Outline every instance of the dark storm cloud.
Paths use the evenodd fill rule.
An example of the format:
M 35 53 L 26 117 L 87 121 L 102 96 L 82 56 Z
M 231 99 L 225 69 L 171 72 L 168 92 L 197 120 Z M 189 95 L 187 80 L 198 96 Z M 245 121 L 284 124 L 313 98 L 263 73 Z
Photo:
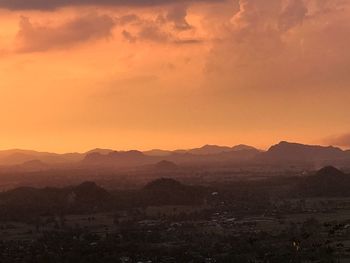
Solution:
M 17 35 L 17 41 L 18 45 L 17 52 L 29 52 L 44 51 L 56 48 L 66 48 L 77 43 L 104 38 L 111 36 L 115 23 L 112 17 L 107 15 L 89 14 L 79 17 L 77 17 L 71 20 L 57 26 L 38 25 L 31 22 L 29 18 L 25 17 L 21 18 L 19 31 Z
M 187 22 L 186 18 L 187 14 L 187 7 L 184 5 L 176 5 L 175 7 L 170 10 L 169 11 L 166 17 L 166 20 L 173 22 L 175 30 L 176 29 L 182 31 L 191 29 L 191 25 Z
M 205 2 L 221 2 L 226 0 L 0 0 L 0 8 L 8 9 L 13 10 L 48 10 L 53 9 L 70 6 L 87 5 L 98 5 L 119 6 L 123 6 L 142 7 L 162 5 L 171 4 L 186 3 Z

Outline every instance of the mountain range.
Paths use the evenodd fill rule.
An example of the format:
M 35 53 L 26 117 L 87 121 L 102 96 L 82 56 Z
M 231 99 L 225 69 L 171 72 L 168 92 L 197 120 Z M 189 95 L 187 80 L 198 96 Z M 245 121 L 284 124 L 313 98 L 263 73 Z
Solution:
M 236 152 L 246 150 L 254 151 L 258 152 L 258 150 L 253 147 L 245 145 L 239 145 L 231 147 L 212 145 L 205 145 L 203 147 L 185 150 L 176 150 L 172 151 L 156 149 L 141 152 L 136 150 L 130 151 L 117 151 L 110 149 L 97 148 L 83 153 L 66 153 L 62 154 L 47 152 L 42 152 L 38 151 L 17 149 L 5 150 L 0 151 L 0 165 L 6 166 L 21 165 L 28 162 L 37 161 L 48 164 L 54 164 L 73 163 L 82 161 L 85 159 L 92 159 L 92 157 L 98 158 L 99 155 L 114 157 L 118 156 L 123 159 L 137 158 L 136 155 L 140 158 L 141 154 L 145 156 L 154 157 L 164 157 L 174 155 L 188 154 L 195 155 L 201 155 L 220 154 L 226 152 Z
M 283 141 L 272 146 L 266 151 L 259 150 L 251 146 L 245 145 L 238 145 L 233 147 L 213 145 L 204 145 L 203 147 L 185 150 L 176 150 L 172 151 L 160 150 L 152 150 L 143 152 L 135 150 L 129 151 L 116 151 L 109 149 L 96 149 L 83 153 L 70 153 L 62 154 L 24 150 L 10 150 L 0 151 L 0 170 L 20 171 L 43 170 L 55 167 L 61 167 L 66 165 L 84 167 L 92 167 L 96 166 L 101 167 L 137 167 L 147 165 L 154 165 L 163 161 L 172 162 L 172 166 L 184 164 L 213 164 L 232 163 L 237 164 L 242 163 L 277 164 L 291 164 L 308 163 L 318 165 L 345 165 L 350 166 L 350 150 L 343 150 L 339 148 L 331 146 L 308 145 Z

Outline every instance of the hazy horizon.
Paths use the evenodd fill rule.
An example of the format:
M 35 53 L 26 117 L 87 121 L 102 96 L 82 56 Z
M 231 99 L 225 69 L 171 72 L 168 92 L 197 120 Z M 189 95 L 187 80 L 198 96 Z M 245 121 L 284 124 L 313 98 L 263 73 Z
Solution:
M 342 147 L 334 145 L 328 144 L 310 144 L 301 142 L 281 140 L 265 147 L 258 147 L 254 145 L 248 143 L 228 144 L 229 145 L 217 144 L 207 143 L 199 145 L 195 145 L 192 147 L 185 147 L 163 148 L 159 148 L 155 147 L 151 148 L 139 148 L 141 147 L 129 148 L 107 147 L 94 147 L 86 149 L 81 150 L 65 151 L 43 150 L 35 148 L 34 149 L 22 148 L 18 147 L 8 148 L 0 148 L 0 152 L 5 151 L 15 151 L 17 150 L 41 152 L 52 153 L 62 154 L 73 153 L 85 153 L 94 150 L 99 149 L 103 150 L 122 151 L 120 152 L 127 151 L 131 151 L 135 150 L 139 151 L 144 152 L 155 150 L 168 151 L 186 150 L 198 149 L 207 146 L 229 147 L 233 147 L 237 146 L 242 145 L 250 146 L 262 151 L 267 151 L 271 146 L 276 145 L 282 142 L 294 143 L 298 144 L 314 146 L 319 146 L 328 147 L 330 146 L 342 149 L 343 150 L 350 150 L 350 148 L 346 147 Z

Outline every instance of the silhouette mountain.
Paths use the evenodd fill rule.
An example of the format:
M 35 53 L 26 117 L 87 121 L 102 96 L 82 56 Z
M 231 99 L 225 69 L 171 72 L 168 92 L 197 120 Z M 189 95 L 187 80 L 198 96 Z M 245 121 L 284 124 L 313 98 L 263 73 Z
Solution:
M 296 143 L 292 143 L 283 141 L 269 148 L 267 152 L 261 154 L 259 157 L 265 160 L 274 161 L 299 161 L 303 162 L 308 161 L 322 161 L 338 159 L 342 159 L 350 157 L 346 152 L 338 148 L 331 146 L 326 147 L 322 146 L 314 145 L 307 145 Z
M 314 176 L 318 178 L 343 178 L 347 176 L 347 175 L 340 170 L 332 166 L 327 166 L 323 168 L 319 170 L 318 170 Z
M 16 165 L 35 160 L 41 161 L 48 164 L 55 164 L 80 161 L 84 157 L 78 153 L 73 153 L 61 154 L 45 152 L 40 152 L 28 150 L 15 149 L 13 150 L 6 150 L 0 151 L 0 165 Z
M 191 164 L 202 163 L 229 162 L 247 161 L 252 159 L 261 152 L 253 147 L 243 146 L 239 146 L 233 149 L 229 147 L 208 145 L 197 149 L 184 152 L 179 152 L 175 151 L 166 156 L 162 155 L 161 156 L 151 155 L 138 151 L 115 152 L 111 152 L 107 154 L 103 154 L 95 152 L 86 155 L 82 163 L 84 165 L 114 168 L 127 167 L 132 167 L 146 165 L 153 165 L 157 166 L 157 163 L 164 161 L 180 164 L 181 163 Z
M 108 154 L 114 151 L 110 149 L 94 148 L 96 149 L 93 149 L 85 153 L 87 155 L 93 153 Z
M 268 151 L 263 152 L 253 147 L 246 145 L 237 145 L 232 147 L 213 145 L 204 145 L 203 147 L 186 150 L 181 150 L 169 151 L 157 149 L 143 152 L 135 150 L 131 151 L 113 151 L 109 149 L 94 149 L 84 153 L 75 153 L 61 154 L 21 150 L 14 150 L 0 151 L 0 166 L 7 166 L 22 165 L 23 163 L 30 162 L 21 168 L 11 169 L 0 167 L 0 172 L 14 171 L 16 170 L 25 172 L 25 166 L 31 171 L 54 168 L 71 168 L 84 166 L 92 169 L 104 167 L 108 169 L 123 168 L 140 167 L 144 165 L 155 165 L 163 160 L 179 164 L 193 165 L 204 164 L 210 165 L 235 164 L 242 162 L 254 164 L 258 163 L 269 165 L 291 165 L 300 164 L 315 167 L 321 167 L 326 165 L 349 166 L 350 162 L 350 151 L 344 151 L 339 148 L 331 146 L 326 147 L 315 145 L 307 145 L 283 141 L 270 147 Z M 46 165 L 35 164 L 29 165 L 34 160 L 41 162 Z
M 163 160 L 159 162 L 154 165 L 155 170 L 160 171 L 165 171 L 163 172 L 172 171 L 177 171 L 175 170 L 179 169 L 178 165 L 173 162 L 165 160 Z
M 323 168 L 318 171 L 313 175 L 303 178 L 299 186 L 303 194 L 310 196 L 349 196 L 350 194 L 348 190 L 350 186 L 350 176 L 344 173 L 338 169 L 332 166 L 328 166 Z
M 234 151 L 235 151 L 256 150 L 258 150 L 257 149 L 251 146 L 240 144 L 242 145 L 238 145 L 231 147 L 226 146 L 210 145 L 205 145 L 200 148 L 196 148 L 188 150 L 187 153 L 193 154 L 196 155 L 204 155 L 217 154 Z
M 242 150 L 248 151 L 246 150 L 252 151 L 256 151 L 258 150 L 254 147 L 248 145 L 242 144 L 234 146 L 230 149 L 233 151 L 244 151 Z
M 154 163 L 154 158 L 146 155 L 139 151 L 134 150 L 130 151 L 120 152 L 114 151 L 107 154 L 103 154 L 96 152 L 88 154 L 84 159 L 83 162 L 84 165 L 88 165 L 110 167 L 124 167 L 139 166 Z
M 203 155 L 212 154 L 216 154 L 224 152 L 227 152 L 232 150 L 231 148 L 226 146 L 208 145 L 204 145 L 204 146 L 200 148 L 197 148 L 189 150 L 188 149 L 188 153 L 196 155 Z
M 18 216 L 24 218 L 30 215 L 51 214 L 56 214 L 62 212 L 67 212 L 71 211 L 80 212 L 90 212 L 96 209 L 102 209 L 108 206 L 111 199 L 110 193 L 92 182 L 85 182 L 79 185 L 63 188 L 53 188 L 49 187 L 45 188 L 21 187 L 6 192 L 0 193 L 0 214 L 6 216 L 6 214 L 13 216 Z
M 67 189 L 70 190 L 70 202 L 78 204 L 81 206 L 83 204 L 90 206 L 92 205 L 95 206 L 99 206 L 97 205 L 103 206 L 105 202 L 106 202 L 110 199 L 110 195 L 106 190 L 101 187 L 100 187 L 94 182 L 85 182 L 77 186 L 70 188 Z
M 5 173 L 25 173 L 34 172 L 45 171 L 51 168 L 50 167 L 50 166 L 43 162 L 39 160 L 30 160 L 32 161 L 27 161 L 21 164 L 16 165 L 0 166 L 0 173 L 4 174 Z
M 175 161 L 171 158 L 175 153 L 177 159 L 179 154 L 183 154 L 182 159 L 186 159 L 186 154 L 197 155 L 209 155 L 220 154 L 226 152 L 234 151 L 255 150 L 255 148 L 244 145 L 240 145 L 232 147 L 211 145 L 206 145 L 202 147 L 188 150 L 180 150 L 172 151 L 155 149 L 153 150 L 141 152 L 142 151 L 115 151 L 108 149 L 96 148 L 84 153 L 67 153 L 63 154 L 17 149 L 0 151 L 0 166 L 8 166 L 21 165 L 27 162 L 38 161 L 44 163 L 48 166 L 57 166 L 67 164 L 75 164 L 82 161 L 86 164 L 90 162 L 96 164 L 100 161 L 106 165 L 123 166 L 150 164 L 160 162 L 165 156 L 167 161 Z M 191 155 L 187 155 L 188 158 Z

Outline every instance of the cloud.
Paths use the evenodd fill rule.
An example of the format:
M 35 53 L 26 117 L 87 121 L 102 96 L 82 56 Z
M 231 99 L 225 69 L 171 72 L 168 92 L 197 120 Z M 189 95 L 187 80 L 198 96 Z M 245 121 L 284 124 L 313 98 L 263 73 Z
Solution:
M 193 39 L 190 38 L 186 39 L 182 39 L 176 40 L 173 42 L 174 44 L 183 45 L 190 45 L 201 44 L 205 42 L 205 40 L 197 39 Z
M 241 82 L 251 82 L 252 79 L 246 75 L 246 72 L 250 74 L 257 70 L 264 69 L 265 65 L 259 65 L 260 62 L 265 63 L 280 53 L 283 47 L 282 34 L 279 27 L 279 22 L 281 18 L 283 9 L 282 0 L 261 1 L 259 0 L 239 0 L 239 9 L 231 18 L 229 22 L 226 26 L 219 41 L 216 41 L 208 58 L 207 71 L 227 75 L 230 81 L 236 81 L 235 86 L 240 86 Z
M 138 38 L 144 40 L 148 40 L 158 42 L 166 42 L 171 40 L 172 36 L 171 34 L 167 32 L 162 30 L 159 26 L 150 24 L 151 25 L 146 25 L 142 27 L 138 34 Z
M 127 25 L 131 23 L 139 23 L 141 19 L 136 15 L 134 14 L 127 14 L 129 15 L 125 15 L 117 18 L 116 21 L 118 24 L 119 25 L 123 26 Z
M 289 0 L 289 1 L 286 7 L 282 12 L 280 16 L 279 23 L 280 29 L 283 31 L 289 30 L 289 29 L 302 23 L 305 18 L 308 11 L 303 1 L 301 0 Z
M 171 32 L 164 30 L 158 25 L 152 24 L 142 26 L 136 34 L 134 34 L 124 29 L 121 33 L 124 39 L 130 43 L 134 43 L 138 41 L 143 41 L 154 42 L 163 44 L 166 43 L 178 45 L 190 45 L 201 44 L 205 41 L 201 39 L 191 38 L 180 38 L 176 36 Z
M 349 78 L 343 71 L 350 65 L 350 57 L 344 47 L 350 45 L 349 7 L 344 11 L 344 4 L 334 4 L 338 1 L 331 1 L 334 5 L 314 5 L 319 1 L 283 0 L 260 1 L 256 0 L 239 0 L 239 9 L 232 17 L 225 30 L 221 35 L 220 41 L 216 41 L 208 57 L 207 71 L 211 73 L 210 77 L 214 80 L 220 75 L 227 87 L 234 87 L 238 89 L 254 89 L 287 90 L 300 89 L 310 90 L 325 87 L 330 90 L 332 84 L 344 87 Z M 326 7 L 328 12 L 322 12 Z
M 172 32 L 162 27 L 167 23 L 164 21 L 162 16 L 159 16 L 155 19 L 144 19 L 138 16 L 134 15 L 127 15 L 129 16 L 117 18 L 120 24 L 124 26 L 124 28 L 121 33 L 124 39 L 131 43 L 135 43 L 137 41 L 149 41 L 161 43 L 169 42 L 172 40 L 173 36 Z
M 344 134 L 336 136 L 332 136 L 325 139 L 325 143 L 337 146 L 344 147 L 350 147 L 350 133 L 345 133 L 347 134 Z
M 284 32 L 302 23 L 306 16 L 308 10 L 303 0 L 288 0 L 286 5 L 283 0 L 261 1 L 257 0 L 239 0 L 239 11 L 232 17 L 231 22 L 235 36 L 246 37 L 249 35 L 265 34 L 269 32 L 272 32 L 280 36 L 280 31 Z
M 222 0 L 0 0 L 0 8 L 8 9 L 13 10 L 50 10 L 58 8 L 70 6 L 91 5 L 96 5 L 101 6 L 105 5 L 112 6 L 145 7 L 170 4 L 181 3 L 209 2 L 224 1 Z
M 183 5 L 177 5 L 172 8 L 169 11 L 166 17 L 166 19 L 174 24 L 174 28 L 181 31 L 184 30 L 188 30 L 192 28 L 192 27 L 188 22 L 186 19 L 187 13 L 187 7 Z
M 32 23 L 28 17 L 21 17 L 20 24 L 20 28 L 16 36 L 17 52 L 29 52 L 44 51 L 54 49 L 66 48 L 78 43 L 90 40 L 102 39 L 111 36 L 112 30 L 116 24 L 113 18 L 107 15 L 90 14 L 78 17 L 77 17 L 62 24 L 54 26 L 50 26 Z
M 184 44 L 196 44 L 204 42 L 200 39 L 198 39 L 191 34 L 194 27 L 188 23 L 186 19 L 187 13 L 187 6 L 181 5 L 173 5 L 154 16 L 146 18 L 135 14 L 130 14 L 117 18 L 116 20 L 118 24 L 123 27 L 121 34 L 124 39 L 131 43 L 141 41 L 161 43 Z M 189 33 L 184 35 L 180 33 Z
M 124 38 L 125 39 L 129 42 L 131 43 L 135 43 L 137 39 L 137 37 L 133 36 L 131 33 L 126 30 L 123 30 L 122 33 L 122 35 Z

